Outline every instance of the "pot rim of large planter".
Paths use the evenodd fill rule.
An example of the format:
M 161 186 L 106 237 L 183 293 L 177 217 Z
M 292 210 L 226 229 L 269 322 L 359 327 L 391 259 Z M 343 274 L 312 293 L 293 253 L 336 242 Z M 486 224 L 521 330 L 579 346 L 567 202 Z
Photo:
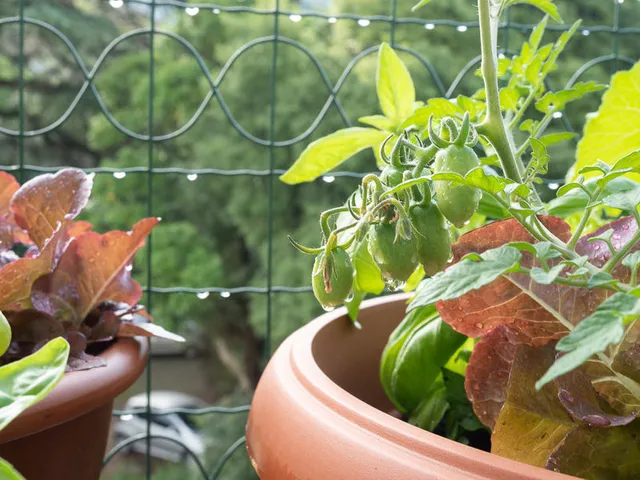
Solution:
M 107 365 L 87 370 L 66 372 L 61 380 L 45 398 L 22 413 L 0 432 L 0 444 L 8 442 L 49 429 L 82 416 L 111 401 L 132 385 L 145 369 L 148 355 L 148 344 L 145 337 L 122 337 L 116 339 L 102 352 L 98 356 L 106 361 Z
M 278 349 L 271 359 L 259 383 L 252 403 L 246 432 L 247 446 L 251 462 L 262 480 L 317 479 L 348 480 L 390 480 L 439 479 L 458 480 L 481 479 L 558 480 L 575 478 L 518 462 L 476 449 L 423 430 L 390 415 L 351 394 L 331 379 L 316 361 L 319 338 L 341 323 L 340 334 L 357 335 L 346 316 L 346 309 L 341 308 L 317 318 L 291 335 Z M 400 302 L 403 306 L 410 295 L 396 294 L 362 302 L 359 319 L 365 331 L 376 320 L 370 316 L 377 311 L 397 313 Z

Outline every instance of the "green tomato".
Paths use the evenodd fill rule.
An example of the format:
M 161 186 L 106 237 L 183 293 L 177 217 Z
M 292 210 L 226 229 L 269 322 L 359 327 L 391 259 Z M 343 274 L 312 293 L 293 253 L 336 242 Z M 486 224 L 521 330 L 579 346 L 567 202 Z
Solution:
M 5 316 L 0 312 L 0 355 L 4 354 L 8 349 L 11 342 L 12 335 L 10 326 Z
M 418 263 L 418 257 L 414 240 L 408 240 L 401 238 L 396 239 L 396 230 L 395 226 L 388 223 L 381 223 L 372 226 L 369 232 L 368 248 L 373 259 L 380 269 L 383 280 L 387 283 L 394 282 L 406 282 L 417 267 Z
M 461 228 L 468 222 L 476 211 L 483 193 L 477 188 L 461 185 L 456 185 L 449 181 L 435 181 L 435 190 L 437 197 L 437 204 L 442 214 L 456 227 Z M 439 150 L 435 157 L 434 167 L 435 173 L 456 173 L 464 176 L 472 169 L 481 165 L 476 153 L 469 147 L 452 145 L 444 149 Z
M 353 287 L 354 277 L 354 269 L 349 256 L 345 250 L 341 248 L 336 248 L 327 257 L 324 251 L 317 256 L 314 265 L 312 275 L 312 286 L 314 294 L 319 303 L 326 309 L 331 309 L 343 303 L 350 293 Z
M 419 262 L 423 265 L 426 276 L 432 276 L 441 271 L 448 262 L 452 254 L 451 245 L 451 238 L 444 217 L 436 205 L 433 203 L 427 206 L 416 205 L 410 208 L 410 217 L 414 227 L 419 232 L 415 234 L 415 239 Z
M 397 169 L 394 166 L 390 165 L 384 168 L 381 173 L 379 178 L 382 183 L 388 187 L 392 188 L 402 183 L 403 179 L 403 172 Z

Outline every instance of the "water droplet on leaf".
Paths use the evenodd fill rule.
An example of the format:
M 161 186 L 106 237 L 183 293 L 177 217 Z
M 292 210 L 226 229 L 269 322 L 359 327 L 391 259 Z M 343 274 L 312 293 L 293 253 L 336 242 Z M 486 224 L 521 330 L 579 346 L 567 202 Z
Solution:
M 323 310 L 327 312 L 331 312 L 336 309 L 335 308 L 334 306 L 328 306 L 322 305 Z

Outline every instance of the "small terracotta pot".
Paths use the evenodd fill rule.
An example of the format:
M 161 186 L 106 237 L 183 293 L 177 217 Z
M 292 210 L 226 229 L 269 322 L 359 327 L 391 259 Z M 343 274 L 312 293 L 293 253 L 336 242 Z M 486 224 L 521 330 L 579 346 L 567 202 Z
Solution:
M 8 461 L 28 480 L 95 480 L 99 478 L 107 444 L 114 398 L 131 386 L 145 369 L 148 353 L 146 339 L 122 338 L 117 340 L 100 355 L 108 362 L 106 366 L 88 370 L 67 373 L 46 398 L 21 414 L 0 433 L 0 456 Z
M 424 431 L 389 415 L 393 407 L 385 395 L 379 380 L 380 357 L 389 335 L 404 317 L 407 295 L 396 295 L 365 302 L 358 317 L 364 328 L 359 332 L 352 326 L 343 309 L 322 316 L 291 335 L 275 353 L 260 380 L 252 404 L 247 427 L 247 447 L 252 464 L 262 480 L 422 480 L 428 479 L 467 480 L 475 479 L 508 480 L 557 480 L 574 478 L 496 456 Z

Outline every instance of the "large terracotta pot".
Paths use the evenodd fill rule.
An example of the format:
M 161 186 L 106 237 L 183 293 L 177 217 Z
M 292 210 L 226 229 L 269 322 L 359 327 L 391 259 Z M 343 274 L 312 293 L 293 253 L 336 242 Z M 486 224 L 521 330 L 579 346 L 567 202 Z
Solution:
M 358 331 L 352 327 L 344 309 L 325 314 L 293 334 L 278 349 L 260 380 L 252 405 L 247 426 L 247 447 L 252 464 L 262 480 L 416 480 L 435 479 L 458 480 L 484 479 L 499 480 L 557 480 L 573 478 L 496 456 L 424 431 L 385 413 L 392 410 L 392 405 L 385 395 L 378 378 L 380 357 L 389 335 L 404 317 L 407 295 L 395 295 L 365 302 L 359 317 L 364 329 Z
M 123 338 L 117 340 L 100 355 L 108 362 L 106 366 L 90 370 L 67 373 L 46 398 L 21 414 L 0 433 L 0 456 L 10 462 L 28 480 L 95 480 L 99 478 L 107 444 L 114 398 L 131 386 L 144 370 L 148 353 L 146 339 Z

